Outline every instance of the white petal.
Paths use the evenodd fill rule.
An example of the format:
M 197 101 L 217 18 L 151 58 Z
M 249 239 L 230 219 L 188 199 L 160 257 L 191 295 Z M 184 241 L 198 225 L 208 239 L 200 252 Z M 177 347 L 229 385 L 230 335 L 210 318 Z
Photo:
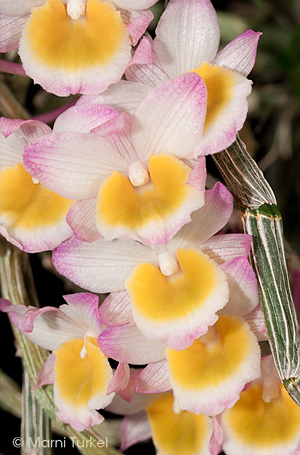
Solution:
M 171 153 L 178 158 L 191 157 L 196 153 L 196 148 L 201 138 L 203 128 L 206 114 L 206 107 L 207 93 L 204 81 L 195 73 L 187 73 L 161 85 L 152 91 L 148 97 L 144 100 L 134 112 L 132 122 L 132 137 L 135 148 L 141 160 L 147 161 L 151 153 Z
M 156 38 L 154 41 L 154 49 L 163 68 L 171 78 L 196 68 L 204 61 L 210 61 L 214 59 L 219 45 L 220 32 L 216 13 L 210 1 L 211 0 L 187 0 L 183 2 L 180 0 L 171 0 L 162 16 L 156 29 Z
M 73 131 L 79 133 L 88 133 L 94 128 L 109 120 L 117 115 L 117 113 L 114 109 L 109 106 L 105 106 L 96 104 L 76 104 L 76 105 L 68 109 L 57 118 L 54 125 L 53 130 L 55 132 L 64 132 Z
M 143 365 L 147 363 L 157 362 L 165 358 L 166 345 L 155 341 L 146 339 L 141 333 L 136 326 L 124 325 L 125 326 L 114 327 L 110 327 L 101 333 L 98 339 L 99 345 L 104 354 L 123 363 L 129 363 L 135 365 Z
M 125 171 L 127 168 L 127 164 L 112 146 L 106 141 L 94 133 L 84 134 L 72 132 L 70 133 L 55 133 L 42 137 L 39 141 L 31 143 L 25 148 L 24 157 L 24 164 L 27 171 L 43 183 L 49 189 L 63 197 L 73 199 L 83 199 L 95 197 L 103 180 L 110 175 L 112 170 Z
M 157 256 L 147 247 L 139 243 L 125 240 L 115 240 L 111 242 L 106 242 L 103 238 L 91 243 L 82 242 L 73 238 L 58 247 L 53 253 L 53 262 L 57 270 L 63 275 L 82 287 L 93 292 L 105 293 L 115 291 L 121 291 L 125 289 L 124 282 L 139 263 L 144 261 L 157 264 Z
M 218 232 L 228 221 L 232 212 L 233 204 L 231 195 L 225 187 L 219 182 L 215 184 L 214 188 L 205 192 L 205 202 L 203 206 L 191 215 L 192 221 L 184 226 L 182 228 L 169 242 L 168 244 L 170 251 L 176 250 L 180 247 L 185 248 L 192 246 L 199 248 L 206 240 Z
M 128 112 L 132 113 L 134 110 L 140 103 L 150 92 L 153 88 L 145 84 L 141 84 L 137 82 L 133 82 L 121 80 L 117 83 L 112 85 L 103 93 L 99 95 L 83 95 L 76 104 L 79 105 L 86 103 L 105 104 L 110 106 L 120 113 L 124 112 Z
M 0 9 L 2 14 L 9 16 L 24 16 L 30 14 L 31 9 L 42 5 L 45 3 L 45 0 L 0 0 Z

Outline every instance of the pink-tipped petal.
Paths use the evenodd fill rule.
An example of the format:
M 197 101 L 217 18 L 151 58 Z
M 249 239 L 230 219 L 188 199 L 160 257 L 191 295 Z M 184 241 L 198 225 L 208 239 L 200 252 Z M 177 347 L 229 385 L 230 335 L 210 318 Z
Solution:
M 53 384 L 55 380 L 54 370 L 55 360 L 55 356 L 52 352 L 44 362 L 42 367 L 38 374 L 35 385 L 33 389 L 34 390 L 44 385 L 51 384 Z
M 11 307 L 12 305 L 9 300 L 4 298 L 0 298 L 0 311 L 5 312 L 7 312 L 7 309 Z
M 24 27 L 26 23 L 27 17 L 11 17 L 0 14 L 0 52 L 5 53 L 18 48 L 19 42 L 21 38 Z
M 62 423 L 70 424 L 72 428 L 78 431 L 88 430 L 95 425 L 99 425 L 103 422 L 104 418 L 98 412 L 94 410 L 90 411 L 83 411 L 78 415 L 74 416 L 74 408 L 66 409 L 56 412 L 56 416 Z
M 92 199 L 77 200 L 73 205 L 67 214 L 66 221 L 73 231 L 75 236 L 79 240 L 86 241 L 91 243 L 102 237 L 98 230 L 96 224 L 96 206 L 97 198 L 90 198 Z
M 213 433 L 210 440 L 209 445 L 209 447 L 210 455 L 219 455 L 222 451 L 222 447 L 223 435 L 221 427 L 218 421 L 217 417 L 214 416 L 212 419 L 213 423 Z
M 124 417 L 121 427 L 121 445 L 120 450 L 123 452 L 129 447 L 139 442 L 144 441 L 151 438 L 151 433 L 152 435 L 150 424 L 149 424 L 146 412 L 144 410 L 139 413 L 132 415 Z
M 242 316 L 250 312 L 259 304 L 258 287 L 256 276 L 246 257 L 240 257 L 242 258 L 237 258 L 220 265 L 220 266 L 227 276 L 227 280 L 229 287 L 229 301 L 227 304 L 218 314 L 238 315 Z
M 224 80 L 224 90 L 228 89 L 228 93 L 224 95 L 224 100 L 221 100 L 214 116 L 209 118 L 209 120 L 205 126 L 198 150 L 198 154 L 205 155 L 217 153 L 230 146 L 236 139 L 237 132 L 241 130 L 246 118 L 248 110 L 248 105 L 247 98 L 251 92 L 253 82 L 236 72 L 231 72 L 228 82 L 228 87 L 226 87 L 227 82 Z M 211 106 L 208 106 L 208 115 L 210 111 Z M 211 86 L 208 91 L 210 94 Z
M 180 247 L 185 248 L 192 246 L 198 248 L 208 239 L 219 231 L 228 221 L 232 212 L 233 204 L 231 195 L 226 188 L 226 187 L 219 182 L 217 182 L 214 187 L 214 188 L 205 192 L 205 203 L 201 208 L 192 214 L 192 222 L 182 227 L 182 228 L 169 242 L 170 249 L 176 249 Z
M 191 70 L 200 66 L 203 61 L 210 61 L 214 59 L 219 45 L 220 33 L 217 16 L 210 0 L 188 0 L 183 3 L 181 0 L 171 0 L 162 16 L 156 29 L 156 38 L 154 41 L 154 49 L 163 68 L 171 78 Z
M 85 327 L 87 331 L 92 331 L 93 334 L 97 336 L 102 330 L 102 321 L 99 309 L 99 296 L 86 292 L 76 293 L 63 296 L 64 300 L 69 304 L 67 305 L 61 305 L 60 308 L 65 315 L 70 318 L 80 327 Z
M 89 95 L 84 95 L 78 100 L 77 104 L 103 104 L 108 105 L 115 109 L 118 113 L 127 112 L 132 113 L 134 110 L 140 103 L 150 92 L 152 89 L 152 87 L 138 82 L 132 82 L 124 80 L 121 80 L 116 84 L 111 85 L 103 94 L 93 96 Z
M 121 114 L 113 120 L 109 121 L 93 130 L 98 135 L 105 138 L 118 152 L 121 157 L 129 164 L 137 160 L 137 156 L 136 152 L 132 143 L 131 133 L 131 129 L 132 115 L 126 112 Z
M 124 291 L 125 287 L 124 282 L 131 273 L 134 268 L 142 261 L 157 263 L 157 256 L 147 247 L 139 243 L 125 240 L 116 240 L 112 242 L 106 242 L 103 238 L 92 243 L 82 242 L 73 237 L 70 240 L 60 245 L 53 253 L 53 261 L 54 265 L 59 272 L 80 286 L 93 292 L 103 293 L 117 291 Z
M 137 391 L 141 393 L 158 393 L 167 391 L 172 388 L 170 381 L 168 363 L 166 359 L 150 364 L 145 368 L 142 371 L 137 378 Z
M 132 39 L 132 45 L 135 47 L 139 40 L 146 30 L 149 24 L 154 17 L 153 13 L 149 10 L 135 11 L 125 11 L 121 12 L 121 16 Z
M 107 394 L 108 394 L 122 390 L 127 386 L 130 376 L 130 372 L 129 365 L 126 363 L 119 363 L 117 369 L 116 369 L 112 378 L 108 385 Z
M 204 82 L 196 73 L 186 73 L 154 89 L 150 94 L 138 107 L 133 114 L 132 127 L 132 136 L 134 146 L 140 159 L 144 161 L 148 159 L 151 153 L 157 154 L 162 153 L 172 153 L 175 157 L 180 158 L 197 156 L 196 148 L 201 138 L 206 114 L 206 110 L 207 90 Z
M 205 157 L 200 157 L 197 161 L 197 163 L 190 173 L 189 178 L 187 183 L 200 191 L 205 192 L 205 187 L 207 175 Z
M 247 257 L 249 253 L 252 240 L 251 236 L 247 234 L 225 234 L 223 235 L 216 235 L 212 237 L 203 243 L 200 248 L 206 254 L 212 259 L 216 262 L 220 264 L 231 260 L 237 257 L 242 256 Z
M 59 348 L 62 343 L 72 338 L 84 337 L 85 331 L 80 327 L 73 324 L 71 319 L 66 316 L 61 310 L 53 307 L 45 307 L 40 309 L 31 307 L 26 307 L 22 305 L 12 305 L 4 310 L 5 312 L 9 312 L 13 323 L 29 340 L 48 350 L 53 350 Z
M 30 253 L 37 253 L 45 251 L 51 251 L 64 241 L 72 236 L 72 232 L 66 222 L 64 217 L 62 216 L 60 221 L 59 221 L 53 226 L 47 227 L 39 226 L 28 231 L 18 226 L 14 228 L 10 225 L 6 230 L 6 226 L 0 226 L 0 232 L 5 238 L 8 241 L 23 251 Z M 4 224 L 9 224 L 5 218 L 1 218 L 0 221 Z
M 103 180 L 108 177 L 113 169 L 117 169 L 120 171 L 127 169 L 127 165 L 114 148 L 106 141 L 94 133 L 85 134 L 73 132 L 67 133 L 63 132 L 61 133 L 54 133 L 42 137 L 39 141 L 30 143 L 25 149 L 24 154 L 24 165 L 27 171 L 33 176 L 45 184 L 47 188 L 63 197 L 74 199 L 82 199 L 95 197 Z
M 237 72 L 246 77 L 251 71 L 255 63 L 258 41 L 262 33 L 253 31 L 250 29 L 243 33 L 233 40 L 227 45 L 219 52 L 213 62 L 223 67 Z
M 249 325 L 251 329 L 256 336 L 259 342 L 260 341 L 267 341 L 268 339 L 266 330 L 265 326 L 264 317 L 259 303 L 256 308 L 255 308 L 249 313 L 244 316 L 244 318 Z
M 89 133 L 94 128 L 117 116 L 118 114 L 112 107 L 104 105 L 92 104 L 76 104 L 76 105 L 68 109 L 57 118 L 54 124 L 53 131 L 56 132 L 64 132 L 73 131 L 79 133 Z
M 108 297 L 103 302 L 99 309 L 103 323 L 109 326 L 122 325 L 134 322 L 132 313 L 131 308 L 131 303 L 130 298 L 126 290 L 121 292 L 114 292 L 110 293 Z
M 27 143 L 25 139 L 16 132 L 15 132 L 6 137 L 0 133 L 0 141 L 1 153 L 0 170 L 5 168 L 12 167 L 18 164 L 22 163 L 23 157 L 23 150 Z
M 125 401 L 129 403 L 132 401 L 135 394 L 136 388 L 136 379 L 139 374 L 141 370 L 141 369 L 132 368 L 130 371 L 130 375 L 129 380 L 126 387 L 122 390 L 118 391 L 118 395 L 120 395 Z
M 144 410 L 146 406 L 154 400 L 159 394 L 142 394 L 135 391 L 132 401 L 128 402 L 123 399 L 119 394 L 116 394 L 110 405 L 105 408 L 106 411 L 116 414 L 121 415 L 127 415 L 125 416 L 136 414 Z
M 0 131 L 5 137 L 9 136 L 13 133 L 18 130 L 18 132 L 27 142 L 31 142 L 36 140 L 40 137 L 51 132 L 52 131 L 50 127 L 44 123 L 37 120 L 29 120 L 9 119 L 2 117 L 0 119 Z
M 128 81 L 133 81 L 137 83 L 141 83 L 150 87 L 154 87 L 159 85 L 159 84 L 167 82 L 168 76 L 161 67 L 154 52 L 153 47 L 153 41 L 148 37 L 143 37 L 136 50 L 133 58 L 127 68 L 125 74 Z
M 141 365 L 148 363 L 156 362 L 162 360 L 165 356 L 165 351 L 166 347 L 164 344 L 151 340 L 147 340 L 141 333 L 136 326 L 125 325 L 118 327 L 110 327 L 101 333 L 98 338 L 98 342 L 101 349 L 106 355 L 120 362 Z

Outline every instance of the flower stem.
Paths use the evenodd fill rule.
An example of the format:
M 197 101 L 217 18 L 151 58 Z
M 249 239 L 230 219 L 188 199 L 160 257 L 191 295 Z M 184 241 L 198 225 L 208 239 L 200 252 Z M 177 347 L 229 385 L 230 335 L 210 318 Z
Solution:
M 279 375 L 286 389 L 294 401 L 300 406 L 300 363 L 299 340 L 299 328 L 289 282 L 283 243 L 283 234 L 281 214 L 276 206 L 276 200 L 272 190 L 256 163 L 249 155 L 243 142 L 238 137 L 236 142 L 227 149 L 212 156 L 215 162 L 236 202 L 240 209 L 240 216 L 244 225 L 245 232 L 251 235 L 253 240 L 249 258 L 258 280 L 260 299 L 270 346 Z

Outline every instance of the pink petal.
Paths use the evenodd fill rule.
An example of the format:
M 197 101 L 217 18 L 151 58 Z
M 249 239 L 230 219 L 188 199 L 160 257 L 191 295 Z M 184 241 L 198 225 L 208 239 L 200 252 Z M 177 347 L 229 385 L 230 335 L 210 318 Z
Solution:
M 229 287 L 229 301 L 224 308 L 219 311 L 218 314 L 239 315 L 245 315 L 255 308 L 259 304 L 258 287 L 256 276 L 246 257 L 240 257 L 220 265 L 220 266 L 227 276 L 227 280 Z
M 137 378 L 137 391 L 141 393 L 151 393 L 164 392 L 172 389 L 169 377 L 169 372 L 168 363 L 166 359 L 164 360 L 149 364 L 148 366 L 144 368 Z
M 136 389 L 136 379 L 139 374 L 141 370 L 142 369 L 132 369 L 134 368 L 130 369 L 130 375 L 128 383 L 126 387 L 118 392 L 118 396 L 119 395 L 127 402 L 131 402 L 135 393 Z
M 63 197 L 74 199 L 83 199 L 95 197 L 103 180 L 109 176 L 112 170 L 123 171 L 127 169 L 127 164 L 109 143 L 94 133 L 85 134 L 74 132 L 61 132 L 50 134 L 40 138 L 37 142 L 32 142 L 25 147 L 23 160 L 26 170 L 33 176 L 42 182 L 47 188 Z
M 48 306 L 41 308 L 28 308 L 23 317 L 22 322 L 22 331 L 26 333 L 28 333 L 32 332 L 34 328 L 34 324 L 37 318 L 45 313 L 52 313 L 54 317 L 58 317 L 64 319 L 68 322 L 71 322 L 70 318 L 66 316 L 65 315 L 60 309 L 54 307 Z
M 55 132 L 65 132 L 72 131 L 80 133 L 88 133 L 94 128 L 117 116 L 118 114 L 112 107 L 103 105 L 93 104 L 76 104 L 76 105 L 68 109 L 57 118 L 54 125 L 53 130 Z
M 9 314 L 13 323 L 28 339 L 42 347 L 49 350 L 53 350 L 59 348 L 62 342 L 66 341 L 71 338 L 84 337 L 85 331 L 73 324 L 71 320 L 59 309 L 52 307 L 45 307 L 41 309 L 30 307 L 26 307 L 23 305 L 12 305 L 8 307 L 6 303 L 2 311 L 11 313 Z
M 200 191 L 204 192 L 205 191 L 205 187 L 207 175 L 205 157 L 200 157 L 197 161 L 198 164 L 194 167 L 190 173 L 189 178 L 187 183 Z
M 195 73 L 186 73 L 154 89 L 147 98 L 145 98 L 135 111 L 133 115 L 132 124 L 132 136 L 134 146 L 141 160 L 148 160 L 151 153 L 171 153 L 178 158 L 193 157 L 199 155 L 196 149 L 202 136 L 202 132 L 206 115 L 206 108 L 207 92 L 205 82 Z
M 125 24 L 128 31 L 132 38 L 132 45 L 135 47 L 139 40 L 146 30 L 149 24 L 154 17 L 153 13 L 149 10 L 145 10 L 141 11 L 124 11 L 120 14 Z
M 152 250 L 139 243 L 126 240 L 115 240 L 111 242 L 107 242 L 102 238 L 92 243 L 82 242 L 73 237 L 59 246 L 53 253 L 52 259 L 55 267 L 60 273 L 80 286 L 93 292 L 106 293 L 116 291 L 125 291 L 124 281 L 130 276 L 133 270 L 139 263 L 144 261 L 157 264 L 157 256 Z
M 152 87 L 138 82 L 130 82 L 125 80 L 121 80 L 116 84 L 111 85 L 104 93 L 95 96 L 87 95 L 82 96 L 78 101 L 77 104 L 103 104 L 108 105 L 115 109 L 118 113 L 127 112 L 132 113 L 134 110 L 140 103 L 151 91 Z
M 262 33 L 253 31 L 249 29 L 239 36 L 233 40 L 220 51 L 215 58 L 213 63 L 219 65 L 223 67 L 237 72 L 246 77 L 251 71 L 255 63 L 258 41 Z
M 104 354 L 120 362 L 141 365 L 148 363 L 156 362 L 165 358 L 165 345 L 156 341 L 148 340 L 143 336 L 136 326 L 124 325 L 125 326 L 114 327 L 110 327 L 102 332 L 98 338 L 99 345 Z
M 13 306 L 12 305 L 9 300 L 4 298 L 0 298 L 0 311 L 3 312 L 8 312 L 8 309 Z
M 37 376 L 36 383 L 33 389 L 34 390 L 44 385 L 51 384 L 53 384 L 55 379 L 54 370 L 55 360 L 55 356 L 54 354 L 50 354 L 47 358 L 43 364 L 43 365 Z
M 132 115 L 126 112 L 125 112 L 114 119 L 92 130 L 100 136 L 105 138 L 118 152 L 123 159 L 129 164 L 134 161 L 138 160 L 136 152 L 132 143 L 131 133 L 131 129 Z
M 114 392 L 125 389 L 128 383 L 130 376 L 130 371 L 129 367 L 127 363 L 119 363 L 117 368 L 114 373 L 113 377 L 109 383 L 107 391 L 107 395 L 108 395 Z
M 89 199 L 79 200 L 75 202 L 69 211 L 67 215 L 66 220 L 69 225 L 73 231 L 76 239 L 89 242 L 93 242 L 101 237 L 96 225 L 96 208 L 97 198 L 91 198 Z
M 121 427 L 121 445 L 120 450 L 123 452 L 129 447 L 141 441 L 146 441 L 144 440 L 150 439 L 152 434 L 150 425 L 148 421 L 147 415 L 145 411 L 140 411 L 142 412 L 132 415 L 124 417 Z
M 50 127 L 44 123 L 37 120 L 29 120 L 9 119 L 2 117 L 0 119 L 0 132 L 6 137 L 10 136 L 14 132 L 18 131 L 18 133 L 22 135 L 27 142 L 31 142 L 37 140 L 43 135 L 48 134 L 52 131 Z
M 154 399 L 156 399 L 159 394 L 143 394 L 135 392 L 132 401 L 128 402 L 123 399 L 120 395 L 116 394 L 113 399 L 111 403 L 104 409 L 107 411 L 116 414 L 123 415 L 127 415 L 125 416 L 136 414 L 140 412 L 145 409 L 145 407 L 149 405 Z
M 127 323 L 133 323 L 133 317 L 131 309 L 131 303 L 130 298 L 126 290 L 121 292 L 114 292 L 110 293 L 108 297 L 103 302 L 99 309 L 103 323 L 109 326 L 129 324 Z
M 244 316 L 245 321 L 247 322 L 259 341 L 267 341 L 268 339 L 266 330 L 265 325 L 264 318 L 260 305 L 256 305 L 258 306 L 255 308 L 249 313 Z
M 201 250 L 216 262 L 220 264 L 231 260 L 237 257 L 242 256 L 247 257 L 249 253 L 252 240 L 251 236 L 247 234 L 227 234 L 223 235 L 216 235 L 212 237 L 206 241 L 201 245 Z
M 213 424 L 213 433 L 210 440 L 209 446 L 209 450 L 211 455 L 217 455 L 221 453 L 222 451 L 223 432 L 216 416 L 214 416 L 213 418 L 212 416 Z
M 61 305 L 60 308 L 63 312 L 68 317 L 76 324 L 80 327 L 80 326 L 85 327 L 88 329 L 93 329 L 95 334 L 99 335 L 98 334 L 102 332 L 102 321 L 99 309 L 99 298 L 98 296 L 88 292 L 82 292 L 62 296 L 69 305 Z
M 148 37 L 143 37 L 135 52 L 135 53 L 131 61 L 126 70 L 125 74 L 128 81 L 133 81 L 139 83 L 146 84 L 153 87 L 157 86 L 162 83 L 165 83 L 169 79 L 167 75 L 161 67 L 154 52 L 153 47 L 153 41 Z
M 191 223 L 185 225 L 181 229 L 169 242 L 170 248 L 176 250 L 180 247 L 183 248 L 187 248 L 191 246 L 198 248 L 208 239 L 219 231 L 228 221 L 232 212 L 233 204 L 231 195 L 225 187 L 220 182 L 216 182 L 214 188 L 205 192 L 205 202 L 203 206 L 192 214 L 192 219 Z
M 78 419 L 74 412 L 74 409 L 69 409 L 63 410 L 56 412 L 56 416 L 62 423 L 70 424 L 73 429 L 78 431 L 89 430 L 91 426 L 98 425 L 102 423 L 104 419 L 102 415 L 100 415 L 97 411 L 91 412 L 87 410 L 85 414 L 81 418 L 81 420 Z
M 18 48 L 20 39 L 21 39 L 22 33 L 28 17 L 10 17 L 0 14 L 0 52 L 5 53 Z

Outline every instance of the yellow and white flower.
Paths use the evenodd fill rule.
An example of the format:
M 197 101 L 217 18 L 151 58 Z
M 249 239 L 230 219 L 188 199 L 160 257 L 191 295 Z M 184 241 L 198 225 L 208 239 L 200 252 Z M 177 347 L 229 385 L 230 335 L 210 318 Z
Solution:
M 27 143 L 51 132 L 50 128 L 41 122 L 33 120 L 24 121 L 20 120 L 10 120 L 0 117 L 0 146 L 1 150 L 0 169 L 0 233 L 9 241 L 22 250 L 33 253 L 53 249 L 73 234 L 66 221 L 66 216 L 73 203 L 72 200 L 64 198 L 49 190 L 37 180 L 32 179 L 31 175 L 25 170 L 23 163 L 23 151 Z
M 106 407 L 113 399 L 114 393 L 108 394 L 108 385 L 114 374 L 107 358 L 101 351 L 97 342 L 97 338 L 103 329 L 101 319 L 98 308 L 99 300 L 97 296 L 87 293 L 79 293 L 63 296 L 67 303 L 57 308 L 52 307 L 36 308 L 19 305 L 10 305 L 7 300 L 0 300 L 0 311 L 9 312 L 14 325 L 30 340 L 40 346 L 53 352 L 47 359 L 39 375 L 37 386 L 48 383 L 54 383 L 54 400 L 58 409 L 57 416 L 63 423 L 68 423 L 75 429 L 81 431 L 102 422 L 104 418 L 95 410 Z
M 262 373 L 260 378 L 252 382 L 251 386 L 246 391 L 242 392 L 239 400 L 231 409 L 227 409 L 222 415 L 221 424 L 224 436 L 224 449 L 227 455 L 254 455 L 295 455 L 299 453 L 300 439 L 300 408 L 289 396 L 280 380 L 271 355 L 262 359 Z
M 152 5 L 158 0 L 114 0 L 110 1 L 94 0 L 26 0 L 13 2 L 0 0 L 0 10 L 2 14 L 0 25 L 3 32 L 0 42 L 0 51 L 4 52 L 19 47 L 19 52 L 25 72 L 46 90 L 60 96 L 78 93 L 98 94 L 105 90 L 110 85 L 120 80 L 131 59 L 131 46 L 135 45 L 154 16 L 147 8 Z

